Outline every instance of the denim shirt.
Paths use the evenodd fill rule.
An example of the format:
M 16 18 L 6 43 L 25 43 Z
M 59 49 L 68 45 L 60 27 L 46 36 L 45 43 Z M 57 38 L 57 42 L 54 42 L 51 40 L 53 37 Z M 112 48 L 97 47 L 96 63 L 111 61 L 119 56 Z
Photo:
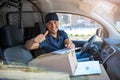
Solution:
M 43 48 L 47 53 L 50 52 L 61 49 L 65 48 L 64 41 L 64 40 L 68 39 L 68 36 L 66 32 L 62 30 L 58 30 L 58 34 L 57 39 L 52 36 L 53 35 L 49 34 L 46 36 L 46 40 L 41 43 L 40 44 L 40 48 Z

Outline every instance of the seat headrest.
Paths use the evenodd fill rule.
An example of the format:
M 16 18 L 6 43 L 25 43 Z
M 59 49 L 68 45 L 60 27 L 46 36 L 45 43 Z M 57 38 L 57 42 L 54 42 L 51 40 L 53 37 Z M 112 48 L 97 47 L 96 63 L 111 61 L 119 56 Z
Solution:
M 0 30 L 0 43 L 2 47 L 8 47 L 15 46 L 24 42 L 22 41 L 24 40 L 22 30 L 20 28 L 13 25 L 5 25 L 1 27 Z
M 46 27 L 43 23 L 39 22 L 36 22 L 35 25 L 35 32 L 38 32 L 40 35 L 40 33 L 44 33 L 46 31 Z

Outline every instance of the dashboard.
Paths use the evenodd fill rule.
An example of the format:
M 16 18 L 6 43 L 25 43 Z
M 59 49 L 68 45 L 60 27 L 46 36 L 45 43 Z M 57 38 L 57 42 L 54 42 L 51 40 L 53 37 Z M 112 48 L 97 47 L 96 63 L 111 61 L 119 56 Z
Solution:
M 103 49 L 100 55 L 102 60 L 103 64 L 113 55 L 116 53 L 116 49 L 112 46 L 110 45 L 106 45 Z
M 120 75 L 119 77 L 120 73 L 120 40 L 110 39 L 103 39 L 104 46 L 102 48 L 102 52 L 101 50 L 100 56 L 102 60 L 102 62 L 111 80 L 120 80 Z

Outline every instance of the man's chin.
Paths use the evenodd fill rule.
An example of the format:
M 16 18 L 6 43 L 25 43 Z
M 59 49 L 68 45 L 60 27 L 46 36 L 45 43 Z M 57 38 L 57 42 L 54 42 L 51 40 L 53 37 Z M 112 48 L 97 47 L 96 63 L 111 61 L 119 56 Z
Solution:
M 58 31 L 53 31 L 50 33 L 56 34 L 57 32 Z

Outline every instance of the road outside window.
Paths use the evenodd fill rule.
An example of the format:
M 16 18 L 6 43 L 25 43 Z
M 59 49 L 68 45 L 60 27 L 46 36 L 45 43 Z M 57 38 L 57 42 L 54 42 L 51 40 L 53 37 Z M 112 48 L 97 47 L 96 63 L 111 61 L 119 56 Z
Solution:
M 70 14 L 58 13 L 57 13 L 59 17 L 59 22 L 60 20 L 59 27 L 60 25 L 59 29 L 66 31 L 69 36 L 71 40 L 84 40 L 84 41 L 89 39 L 92 35 L 96 34 L 96 29 L 101 28 L 103 27 L 95 21 L 89 18 L 83 16 Z

